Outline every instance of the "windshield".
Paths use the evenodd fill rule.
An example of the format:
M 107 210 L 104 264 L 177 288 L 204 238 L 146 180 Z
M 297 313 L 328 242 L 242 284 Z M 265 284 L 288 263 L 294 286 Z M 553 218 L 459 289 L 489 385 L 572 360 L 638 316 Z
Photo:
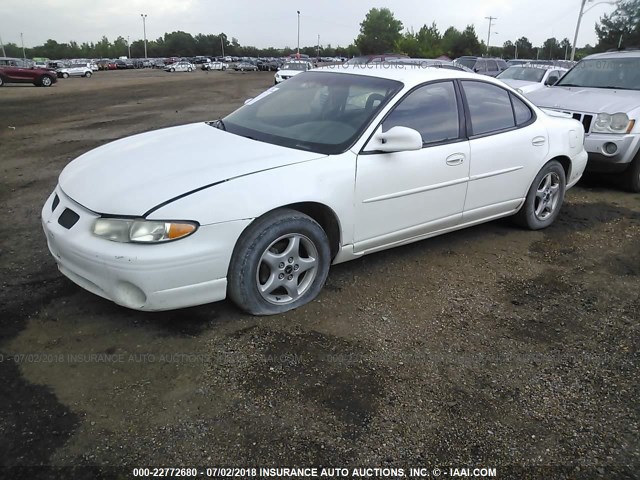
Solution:
M 461 57 L 457 59 L 456 58 L 455 62 L 461 64 L 466 67 L 470 69 L 474 68 L 476 62 L 476 58 L 467 58 Z
M 287 63 L 289 64 L 285 64 L 282 68 L 284 70 L 299 70 L 303 71 L 307 70 L 307 65 L 303 63 Z
M 547 69 L 533 67 L 519 66 L 512 66 L 507 69 L 498 75 L 497 78 L 504 80 L 510 79 L 511 80 L 517 80 L 533 82 L 541 82 Z
M 581 87 L 622 89 L 635 90 L 640 90 L 640 58 L 630 58 L 596 59 L 582 60 L 559 81 L 555 86 L 574 86 Z
M 341 73 L 311 71 L 294 77 L 266 91 L 223 119 L 224 128 L 229 132 L 268 143 L 327 154 L 341 153 L 351 146 L 377 113 L 402 87 L 401 82 L 373 77 Z

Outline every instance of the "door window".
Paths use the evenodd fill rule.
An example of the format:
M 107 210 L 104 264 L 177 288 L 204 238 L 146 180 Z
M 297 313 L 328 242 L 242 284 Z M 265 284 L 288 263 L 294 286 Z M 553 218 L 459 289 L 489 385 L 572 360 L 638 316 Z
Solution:
M 457 100 L 453 83 L 448 81 L 430 84 L 420 87 L 409 94 L 399 103 L 385 120 L 382 125 L 383 133 L 396 126 L 403 126 L 417 130 L 422 136 L 423 144 L 449 141 L 458 139 L 460 135 L 458 108 Z
M 481 135 L 506 129 L 515 127 L 514 113 L 511 102 L 509 92 L 501 88 L 491 84 L 475 81 L 463 81 L 462 84 L 469 108 L 472 131 L 472 135 Z

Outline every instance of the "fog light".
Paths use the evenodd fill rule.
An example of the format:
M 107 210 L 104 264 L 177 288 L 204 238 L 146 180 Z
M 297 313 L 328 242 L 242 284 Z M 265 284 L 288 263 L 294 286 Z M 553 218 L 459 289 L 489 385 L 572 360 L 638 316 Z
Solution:
M 612 142 L 608 142 L 604 144 L 604 149 L 607 154 L 612 155 L 616 153 L 618 148 L 616 144 Z

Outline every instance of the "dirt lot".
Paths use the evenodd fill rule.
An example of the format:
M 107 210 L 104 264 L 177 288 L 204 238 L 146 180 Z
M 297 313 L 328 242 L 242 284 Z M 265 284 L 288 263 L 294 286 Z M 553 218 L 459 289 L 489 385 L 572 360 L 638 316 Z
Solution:
M 637 478 L 640 466 L 639 418 L 640 196 L 619 191 L 615 185 L 596 180 L 570 190 L 558 223 L 544 232 L 527 232 L 500 221 L 374 255 L 333 268 L 323 295 L 305 308 L 272 318 L 250 318 L 226 302 L 155 315 L 127 310 L 86 292 L 59 274 L 46 246 L 40 223 L 40 207 L 55 185 L 58 174 L 71 159 L 96 146 L 124 136 L 161 127 L 218 118 L 272 84 L 273 73 L 118 71 L 97 73 L 92 79 L 66 79 L 51 88 L 7 86 L 0 89 L 0 199 L 3 205 L 0 241 L 0 270 L 2 274 L 0 345 L 0 465 L 271 466 L 498 467 L 498 478 L 506 478 L 505 466 L 568 467 L 569 478 Z M 513 473 L 517 478 L 555 478 L 561 471 L 528 469 Z

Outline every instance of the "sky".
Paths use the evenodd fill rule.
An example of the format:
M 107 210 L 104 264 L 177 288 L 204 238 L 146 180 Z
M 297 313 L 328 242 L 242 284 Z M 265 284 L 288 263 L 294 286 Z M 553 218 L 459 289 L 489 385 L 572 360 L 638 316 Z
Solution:
M 229 37 L 236 37 L 241 44 L 259 47 L 297 47 L 298 9 L 300 13 L 300 46 L 316 45 L 320 34 L 320 45 L 348 46 L 358 34 L 361 22 L 371 8 L 388 7 L 405 27 L 417 30 L 423 25 L 435 22 L 442 34 L 450 25 L 462 30 L 469 24 L 474 25 L 479 38 L 486 42 L 489 24 L 485 17 L 498 17 L 493 23 L 490 45 L 499 47 L 506 41 L 525 36 L 537 47 L 552 35 L 560 41 L 567 36 L 572 42 L 581 0 L 403 0 L 385 1 L 363 0 L 283 0 L 271 1 L 243 0 L 0 0 L 0 39 L 20 45 L 22 32 L 25 48 L 40 45 L 50 38 L 62 43 L 71 41 L 84 42 L 98 41 L 105 35 L 111 40 L 119 36 L 135 41 L 143 38 L 143 23 L 140 14 L 146 14 L 147 40 L 156 39 L 165 33 L 180 30 L 193 34 L 217 34 L 223 32 Z M 595 44 L 597 40 L 594 25 L 603 14 L 612 12 L 615 7 L 607 3 L 594 5 L 601 0 L 587 0 L 594 6 L 584 14 L 577 45 Z

